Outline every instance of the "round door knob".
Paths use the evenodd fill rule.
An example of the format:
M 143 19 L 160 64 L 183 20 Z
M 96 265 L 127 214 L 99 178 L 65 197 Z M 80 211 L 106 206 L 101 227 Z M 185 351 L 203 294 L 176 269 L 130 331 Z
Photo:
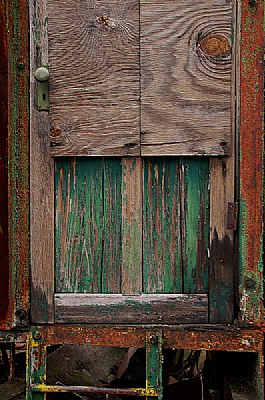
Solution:
M 47 68 L 45 67 L 38 67 L 35 72 L 34 75 L 35 79 L 39 82 L 44 82 L 48 81 L 49 77 L 49 72 Z

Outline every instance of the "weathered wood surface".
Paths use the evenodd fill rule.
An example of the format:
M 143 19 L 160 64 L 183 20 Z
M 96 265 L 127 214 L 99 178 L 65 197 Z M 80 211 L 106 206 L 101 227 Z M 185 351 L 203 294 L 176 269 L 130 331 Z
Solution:
M 143 295 L 139 296 L 109 295 L 65 294 L 55 294 L 55 321 L 60 323 L 65 322 L 88 323 L 130 323 L 134 324 L 141 323 L 165 323 L 169 324 L 186 323 L 208 323 L 208 300 L 207 295 L 187 295 L 181 294 L 169 295 Z
M 144 197 L 143 220 L 143 281 L 145 293 L 180 293 L 182 290 L 182 274 L 180 216 L 179 179 L 179 163 L 177 159 L 151 158 L 144 161 Z
M 49 58 L 50 80 L 51 128 L 51 154 L 72 156 L 79 155 L 111 155 L 122 156 L 140 154 L 140 115 L 139 111 L 140 85 L 139 62 L 139 2 L 135 0 L 126 1 L 116 0 L 103 1 L 97 0 L 78 1 L 64 0 L 63 5 L 58 1 L 48 1 L 49 23 Z
M 69 159 L 60 158 L 56 163 L 55 183 L 56 193 L 56 233 L 55 237 L 56 251 L 56 292 L 116 293 L 120 293 L 121 277 L 121 216 L 122 212 L 121 199 L 122 167 L 119 159 Z
M 235 314 L 234 308 L 236 301 L 235 284 L 236 286 L 236 252 L 235 231 L 236 227 L 229 226 L 228 215 L 228 209 L 229 203 L 235 203 L 237 194 L 236 183 L 236 173 L 235 169 L 236 161 L 235 155 L 236 149 L 236 142 L 238 131 L 239 103 L 239 77 L 238 72 L 240 69 L 239 47 L 240 39 L 240 9 L 240 2 L 234 2 L 234 14 L 238 17 L 236 28 L 234 32 L 234 46 L 235 50 L 233 54 L 233 67 L 231 76 L 232 82 L 232 91 L 231 114 L 232 118 L 231 151 L 230 157 L 211 159 L 210 164 L 210 249 L 209 288 L 209 300 L 210 304 L 209 319 L 210 323 L 230 323 L 234 320 Z
M 143 196 L 142 187 L 142 176 L 143 172 L 142 167 L 142 158 L 122 158 L 122 165 L 123 170 L 122 175 L 122 264 L 121 289 L 123 294 L 138 294 L 142 293 L 142 217 Z
M 181 211 L 182 259 L 183 267 L 183 293 L 206 293 L 208 290 L 208 284 L 209 258 L 208 254 L 209 238 L 209 182 L 210 178 L 209 171 L 209 158 L 185 158 L 181 159 L 180 169 Z
M 48 64 L 47 10 L 46 9 L 46 1 L 38 0 L 35 2 L 30 2 L 30 19 L 31 23 L 30 32 L 30 46 L 31 60 L 30 83 L 30 171 L 30 224 L 31 246 L 31 312 L 32 322 L 37 323 L 45 323 L 53 321 L 54 311 L 53 305 L 54 283 L 54 207 L 53 169 L 54 167 L 53 161 L 50 157 L 49 130 L 49 120 L 48 113 L 37 111 L 37 105 L 36 101 L 37 97 L 37 84 L 34 78 L 34 74 L 36 67 Z
M 231 92 L 232 2 L 225 0 L 200 1 L 196 0 L 163 1 L 141 0 L 141 107 L 141 155 L 220 155 L 229 154 L 231 138 Z
M 209 282 L 209 297 L 211 306 L 209 315 L 211 323 L 219 323 L 232 322 L 234 313 L 234 279 L 235 275 L 234 264 L 234 231 L 227 229 L 227 222 L 228 202 L 234 202 L 234 187 L 233 183 L 234 175 L 233 157 L 228 159 L 212 159 L 210 164 L 211 170 L 210 207 L 210 259 Z

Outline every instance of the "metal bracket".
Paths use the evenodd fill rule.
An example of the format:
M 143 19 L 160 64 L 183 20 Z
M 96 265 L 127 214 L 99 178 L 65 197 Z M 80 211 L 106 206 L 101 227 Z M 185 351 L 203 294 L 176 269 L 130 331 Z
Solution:
M 234 232 L 237 228 L 238 218 L 238 204 L 236 201 L 235 203 L 229 202 L 228 204 L 227 221 L 227 225 L 226 229 L 229 230 L 234 230 Z
M 47 67 L 45 66 L 41 66 L 36 69 L 34 76 L 37 82 L 37 90 L 38 94 L 37 99 L 37 107 L 39 111 L 49 111 L 49 81 L 48 83 L 49 75 L 49 71 Z

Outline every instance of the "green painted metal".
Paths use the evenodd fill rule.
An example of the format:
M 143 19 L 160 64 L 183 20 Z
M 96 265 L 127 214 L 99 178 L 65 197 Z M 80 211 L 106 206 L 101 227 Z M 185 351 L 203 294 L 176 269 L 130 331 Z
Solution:
M 63 292 L 112 293 L 120 293 L 120 281 L 121 245 L 120 241 L 121 231 L 121 180 L 122 172 L 120 160 L 115 159 L 58 159 L 56 163 L 55 179 L 56 197 L 56 232 L 55 236 L 56 250 L 56 292 Z
M 182 288 L 181 236 L 180 207 L 180 189 L 179 160 L 176 158 L 151 158 L 144 161 L 143 229 L 143 285 L 145 293 L 182 293 Z
M 209 158 L 186 158 L 181 160 L 181 167 L 183 175 L 184 186 L 183 201 L 182 233 L 183 241 L 182 249 L 183 255 L 183 293 L 208 293 L 209 265 L 208 251 L 209 245 L 209 219 L 210 215 L 209 202 Z
M 33 328 L 29 335 L 27 346 L 27 358 L 26 379 L 27 385 L 26 396 L 26 400 L 46 400 L 46 393 L 33 393 L 31 389 L 31 385 L 42 385 L 46 383 L 47 354 L 46 350 L 46 346 L 37 328 Z
M 162 348 L 163 343 L 162 336 L 162 332 L 153 332 L 152 334 L 148 333 L 146 337 L 146 389 L 154 389 L 158 394 L 158 399 L 162 400 L 163 387 L 162 386 L 162 365 L 163 361 Z M 155 397 L 147 397 L 147 400 L 155 400 Z

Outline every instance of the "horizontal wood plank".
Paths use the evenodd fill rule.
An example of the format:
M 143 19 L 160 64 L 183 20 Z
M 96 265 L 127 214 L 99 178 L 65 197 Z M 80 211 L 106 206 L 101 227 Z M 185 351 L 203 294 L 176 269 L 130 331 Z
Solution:
M 72 294 L 55 294 L 55 321 L 61 323 L 113 323 L 117 324 L 124 323 L 134 324 L 143 323 L 151 324 L 156 323 L 176 324 L 181 323 L 208 323 L 208 300 L 207 295 L 203 294 L 197 295 L 175 294 L 156 295 L 148 294 L 144 294 L 140 296 L 106 295 Z
M 63 4 L 57 1 L 48 1 L 48 8 L 50 92 L 51 138 L 51 155 L 56 156 L 61 155 L 66 156 L 95 155 L 114 156 L 139 155 L 140 131 L 139 101 L 140 97 L 139 50 L 139 2 L 135 0 L 126 1 L 114 0 L 105 1 L 97 0 L 78 1 L 64 0 Z
M 231 96 L 232 12 L 232 1 L 222 0 L 180 0 L 176 1 L 168 0 L 141 0 L 141 47 L 141 154 L 145 156 L 158 155 L 224 155 L 229 154 L 231 141 Z

